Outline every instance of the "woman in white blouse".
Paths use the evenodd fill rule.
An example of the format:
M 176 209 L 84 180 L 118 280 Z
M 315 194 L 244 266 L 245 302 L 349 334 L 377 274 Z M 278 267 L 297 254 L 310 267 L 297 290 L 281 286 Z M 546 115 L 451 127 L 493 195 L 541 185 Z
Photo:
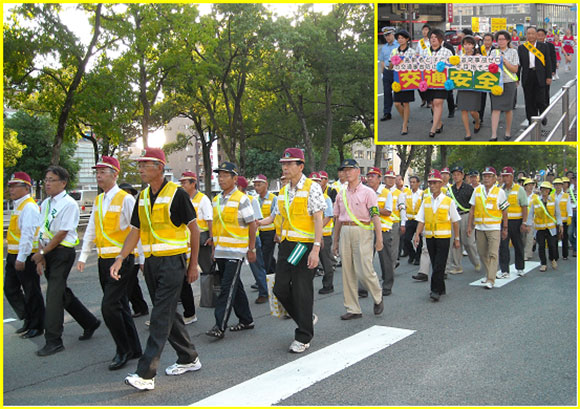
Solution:
M 410 114 L 410 102 L 414 101 L 414 90 L 408 90 L 394 93 L 394 99 L 395 107 L 401 116 L 403 120 L 401 135 L 408 135 L 408 125 Z M 397 55 L 404 60 L 409 59 L 416 55 L 416 51 L 409 46 L 410 38 L 410 34 L 405 30 L 401 29 L 395 34 L 395 38 L 400 46 L 392 51 L 391 57 Z M 390 68 L 392 69 L 392 63 Z
M 443 104 L 448 95 L 448 91 L 444 89 L 429 89 L 427 92 L 427 100 L 431 101 L 433 113 L 433 122 L 429 133 L 429 137 L 434 138 L 436 133 L 441 133 L 443 128 L 443 124 L 441 120 L 443 109 Z M 442 60 L 448 62 L 448 58 L 454 54 L 451 51 L 443 46 L 444 38 L 444 34 L 442 30 L 438 29 L 433 29 L 429 36 L 431 46 L 428 50 L 427 55 L 440 58 Z

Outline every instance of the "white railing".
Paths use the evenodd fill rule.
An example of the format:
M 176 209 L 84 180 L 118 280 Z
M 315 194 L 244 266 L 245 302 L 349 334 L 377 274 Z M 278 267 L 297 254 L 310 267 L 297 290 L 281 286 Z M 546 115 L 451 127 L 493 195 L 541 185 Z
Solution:
M 520 142 L 529 137 L 533 141 L 542 141 L 542 122 L 555 107 L 561 102 L 562 114 L 558 119 L 554 127 L 543 141 L 548 142 L 552 141 L 552 143 L 558 129 L 562 129 L 558 142 L 565 142 L 568 137 L 573 136 L 572 131 L 577 121 L 577 109 L 571 109 L 577 101 L 575 98 L 577 93 L 572 93 L 572 101 L 570 101 L 570 89 L 577 87 L 577 77 L 567 83 L 552 97 L 552 101 L 540 116 L 532 116 L 531 123 L 525 130 L 515 141 Z

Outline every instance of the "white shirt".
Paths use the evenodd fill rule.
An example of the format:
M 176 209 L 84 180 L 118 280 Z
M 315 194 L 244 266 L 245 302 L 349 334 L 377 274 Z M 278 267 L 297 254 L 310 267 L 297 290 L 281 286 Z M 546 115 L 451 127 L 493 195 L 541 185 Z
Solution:
M 20 262 L 25 262 L 27 258 L 32 252 L 34 236 L 35 236 L 37 227 L 39 226 L 39 209 L 37 205 L 33 203 L 28 203 L 21 211 L 18 221 L 18 227 L 21 233 L 20 237 L 18 254 L 16 260 Z M 24 201 L 31 197 L 29 193 L 21 198 L 14 201 L 14 209 L 17 209 L 22 203 Z
M 567 210 L 567 214 L 571 217 L 573 212 L 572 200 L 570 196 L 569 195 L 566 205 Z M 563 190 L 559 193 L 555 192 L 555 200 L 559 208 L 559 204 L 562 200 L 562 197 L 563 193 L 567 193 Z M 565 222 L 564 219 L 563 222 Z
M 254 213 L 255 218 L 256 220 L 260 220 L 264 218 L 263 217 L 261 210 L 261 207 L 259 203 L 259 201 L 257 197 L 251 197 L 251 202 Z M 250 197 L 249 194 L 248 197 Z
M 486 231 L 501 230 L 502 226 L 501 223 L 497 224 L 487 224 L 481 223 L 483 224 L 475 224 L 475 230 Z M 489 192 L 495 185 L 494 185 L 487 190 L 484 185 L 480 184 L 474 191 L 469 202 L 474 209 L 476 202 L 476 193 L 477 189 L 482 189 L 486 196 Z M 504 190 L 500 188 L 498 193 L 497 200 L 497 207 L 501 210 L 503 210 L 501 204 L 507 201 L 507 198 Z
M 42 202 L 39 217 L 39 223 L 41 227 L 40 231 L 39 240 L 44 247 L 50 242 L 50 238 L 43 234 L 44 224 L 48 224 L 49 231 L 54 235 L 60 231 L 67 231 L 67 234 L 63 240 L 70 243 L 74 243 L 78 240 L 77 228 L 79 223 L 80 211 L 77 203 L 65 190 L 55 196 L 47 198 Z M 45 213 L 49 209 L 47 219 L 45 222 Z
M 454 201 L 451 202 L 449 209 L 449 213 L 450 219 L 452 223 L 460 221 L 461 219 Z M 438 196 L 435 198 L 432 194 L 430 195 L 432 199 L 431 202 L 433 213 L 436 213 L 442 201 L 446 196 L 441 191 Z M 422 223 L 426 223 L 425 222 L 424 201 L 423 201 L 417 215 L 415 220 Z
M 210 200 L 204 193 L 197 207 L 194 206 L 196 211 L 197 219 L 201 220 L 205 220 L 212 221 L 213 219 L 213 209 L 212 204 Z M 197 195 L 199 191 L 196 191 L 196 195 Z M 193 204 L 193 198 L 192 201 Z
M 535 56 L 530 50 L 529 53 L 529 68 L 535 68 Z M 536 44 L 536 43 L 534 43 L 533 45 L 535 48 Z
M 530 205 L 530 209 L 528 218 L 527 225 L 532 226 L 534 225 L 534 210 L 535 205 L 531 204 L 536 202 L 532 202 Z M 560 210 L 558 205 L 556 201 L 555 209 L 555 213 L 556 225 L 562 225 L 562 220 Z M 554 236 L 557 234 L 557 226 L 554 228 L 549 229 L 551 235 Z M 542 196 L 538 194 L 538 198 L 541 202 L 542 200 Z
M 79 262 L 86 262 L 87 259 L 95 243 L 96 234 L 95 223 L 95 213 L 98 212 L 98 206 L 94 205 L 92 210 L 86 230 L 83 239 L 83 243 L 81 253 L 79 257 Z M 120 229 L 123 230 L 130 226 L 131 217 L 135 203 L 135 199 L 131 194 L 127 194 L 124 198 L 121 210 L 120 219 Z M 121 189 L 115 184 L 109 191 L 104 194 L 102 203 L 103 217 L 105 216 L 114 197 Z M 143 251 L 139 251 L 140 256 Z
M 401 193 L 400 193 L 398 197 L 396 206 L 400 213 L 400 222 L 401 226 L 405 226 L 405 223 L 407 219 L 406 212 L 406 195 L 403 191 L 399 189 Z M 396 185 L 394 185 L 388 189 L 392 192 L 397 189 L 398 189 Z M 392 198 L 391 201 L 392 203 Z
M 393 203 L 392 195 L 391 191 L 387 189 L 388 191 L 388 195 L 387 195 L 384 207 L 383 206 L 384 209 L 392 212 L 392 201 Z M 376 191 L 378 197 L 382 194 L 384 189 L 386 189 L 385 185 L 381 184 Z

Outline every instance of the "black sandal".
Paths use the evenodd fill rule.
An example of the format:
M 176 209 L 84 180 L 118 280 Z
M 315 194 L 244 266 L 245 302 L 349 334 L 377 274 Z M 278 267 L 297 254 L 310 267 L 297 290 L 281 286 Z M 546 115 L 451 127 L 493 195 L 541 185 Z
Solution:
M 216 326 L 215 325 L 212 329 L 207 331 L 206 334 L 206 335 L 220 339 L 224 338 L 224 332 Z
M 493 142 L 497 142 L 498 140 L 497 136 L 496 138 L 490 138 L 489 142 L 490 141 Z
M 255 325 L 254 322 L 253 322 L 249 324 L 244 324 L 240 322 L 234 326 L 231 326 L 229 329 L 234 332 L 239 331 L 245 330 L 254 329 Z
M 429 132 L 429 137 L 434 138 L 435 137 L 435 133 L 433 132 Z
M 464 139 L 466 141 L 470 141 L 471 140 L 471 136 L 465 136 Z
M 441 133 L 443 129 L 444 125 L 443 123 L 442 125 L 438 130 L 437 128 L 436 133 Z

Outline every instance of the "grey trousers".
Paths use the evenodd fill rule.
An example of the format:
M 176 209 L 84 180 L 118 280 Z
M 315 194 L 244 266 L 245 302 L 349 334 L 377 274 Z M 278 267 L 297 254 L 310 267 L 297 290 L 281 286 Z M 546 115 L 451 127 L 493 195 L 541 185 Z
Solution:
M 462 262 L 462 248 L 465 248 L 468 254 L 469 259 L 474 267 L 480 266 L 480 262 L 475 239 L 475 233 L 468 237 L 467 232 L 469 214 L 462 214 L 459 223 L 459 235 L 461 246 L 455 249 L 453 245 L 450 246 L 449 255 L 447 262 L 446 270 L 447 272 L 454 271 L 463 271 Z M 452 231 L 452 244 L 455 237 L 454 231 Z

